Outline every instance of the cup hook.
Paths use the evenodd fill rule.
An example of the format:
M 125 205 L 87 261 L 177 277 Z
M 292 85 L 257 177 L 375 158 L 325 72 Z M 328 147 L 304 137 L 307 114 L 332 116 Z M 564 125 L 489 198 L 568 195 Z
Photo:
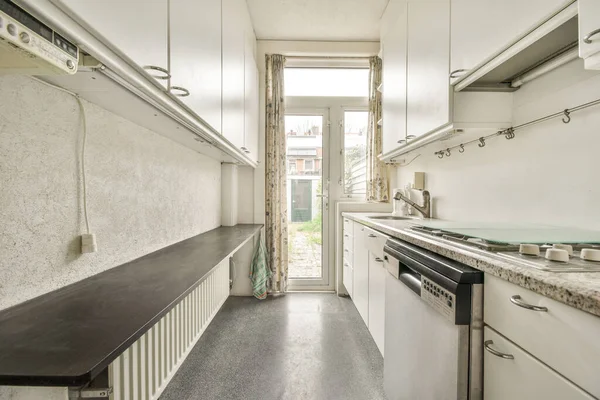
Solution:
M 485 147 L 486 143 L 485 144 L 485 139 L 486 138 L 483 137 L 479 138 L 479 142 L 478 147 L 482 148 Z
M 568 124 L 571 120 L 570 113 L 568 109 L 565 109 L 563 113 L 565 116 L 566 117 L 562 119 L 563 123 Z

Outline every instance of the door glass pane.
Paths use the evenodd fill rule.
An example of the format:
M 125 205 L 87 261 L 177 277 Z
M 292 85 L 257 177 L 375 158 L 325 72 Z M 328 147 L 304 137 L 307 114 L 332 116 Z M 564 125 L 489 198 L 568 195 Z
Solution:
M 310 116 L 288 115 L 284 118 L 287 137 L 287 176 L 288 206 L 289 278 L 321 278 L 323 273 L 322 266 L 322 220 L 323 198 L 318 196 L 322 194 L 323 136 L 323 116 Z
M 366 195 L 366 157 L 367 141 L 368 111 L 346 111 L 344 114 L 344 133 L 343 137 L 344 155 L 344 194 L 349 196 L 356 195 Z

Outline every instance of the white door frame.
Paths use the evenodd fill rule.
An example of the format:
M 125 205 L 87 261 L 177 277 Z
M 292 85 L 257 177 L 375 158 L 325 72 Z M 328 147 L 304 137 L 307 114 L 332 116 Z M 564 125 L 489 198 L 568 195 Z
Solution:
M 291 107 L 287 106 L 285 115 L 308 116 L 322 116 L 322 146 L 323 151 L 322 170 L 322 194 L 324 195 L 322 205 L 322 259 L 322 274 L 321 278 L 288 278 L 288 288 L 290 291 L 321 290 L 333 290 L 334 273 L 331 267 L 330 258 L 329 231 L 330 223 L 329 214 L 330 206 L 328 198 L 329 194 L 330 178 L 330 164 L 328 155 L 330 146 L 330 137 L 329 108 L 301 107 Z
M 355 111 L 368 109 L 368 99 L 353 97 L 286 97 L 286 115 L 320 115 L 325 111 L 328 116 L 324 121 L 323 150 L 324 157 L 323 168 L 323 188 L 328 187 L 327 191 L 329 207 L 328 211 L 323 210 L 323 278 L 328 277 L 318 282 L 314 280 L 308 280 L 290 279 L 288 286 L 289 291 L 335 291 L 339 277 L 335 274 L 337 270 L 335 260 L 336 238 L 335 225 L 336 221 L 335 204 L 339 201 L 351 201 L 364 202 L 364 199 L 344 197 L 343 188 L 339 183 L 342 177 L 343 153 L 343 140 L 341 130 L 343 125 L 344 111 Z M 330 185 L 325 185 L 328 178 Z M 328 155 L 327 160 L 324 155 Z

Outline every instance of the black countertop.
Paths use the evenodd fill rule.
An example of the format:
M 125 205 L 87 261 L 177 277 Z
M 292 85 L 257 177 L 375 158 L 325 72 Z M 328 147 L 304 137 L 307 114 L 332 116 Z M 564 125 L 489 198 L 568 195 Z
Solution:
M 258 232 L 263 225 L 238 225 L 234 227 L 221 227 L 167 247 L 117 267 L 0 312 L 0 385 L 79 386 L 90 381 L 149 329 L 188 293 L 195 288 L 214 267 Z

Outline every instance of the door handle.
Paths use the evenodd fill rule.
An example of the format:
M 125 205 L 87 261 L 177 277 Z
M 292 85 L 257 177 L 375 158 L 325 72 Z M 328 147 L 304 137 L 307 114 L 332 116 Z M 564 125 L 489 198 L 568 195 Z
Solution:
M 465 69 L 458 69 L 453 71 L 452 71 L 449 76 L 452 79 L 460 77 L 462 75 L 456 75 L 469 70 Z
M 489 346 L 493 344 L 493 340 L 488 340 L 484 342 L 484 346 L 485 350 L 498 357 L 505 359 L 514 359 L 513 355 L 500 352 Z
M 596 29 L 588 34 L 583 38 L 583 42 L 587 44 L 591 44 L 592 42 L 591 38 L 597 34 L 600 33 L 600 29 Z
M 375 259 L 376 262 L 383 263 L 383 260 L 381 258 L 377 257 Z
M 164 75 L 160 75 L 152 74 L 150 75 L 156 79 L 162 80 L 166 80 L 171 78 L 171 75 L 167 69 L 157 66 L 149 65 L 147 65 L 142 68 L 146 70 L 157 71 L 163 74 Z
M 176 86 L 171 86 L 169 90 L 174 96 L 181 97 L 185 97 L 190 96 L 190 91 L 187 89 L 182 87 Z M 173 93 L 173 90 L 178 91 L 181 93 Z

